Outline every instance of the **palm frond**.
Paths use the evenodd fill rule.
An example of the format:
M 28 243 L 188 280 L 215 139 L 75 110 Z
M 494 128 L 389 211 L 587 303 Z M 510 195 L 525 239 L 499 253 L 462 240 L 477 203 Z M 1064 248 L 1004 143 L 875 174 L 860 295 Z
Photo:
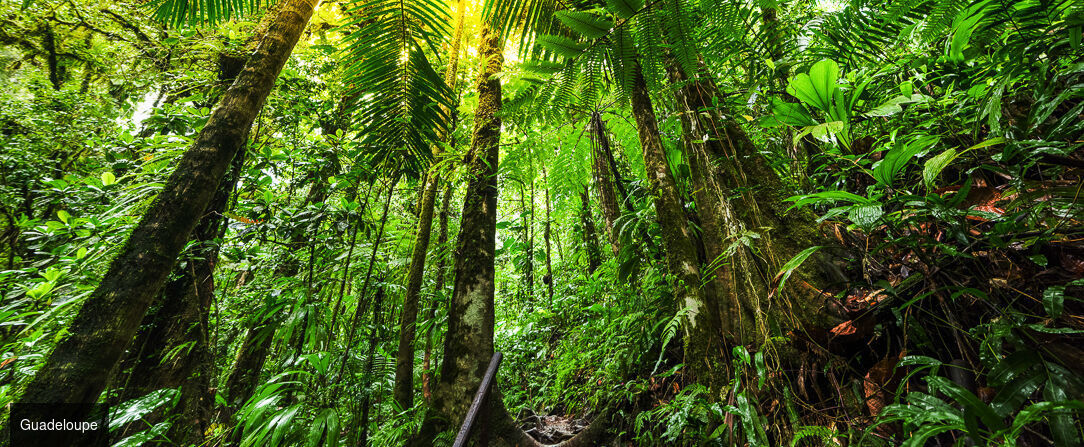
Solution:
M 394 159 L 414 172 L 421 172 L 432 158 L 431 146 L 451 119 L 445 110 L 454 110 L 452 93 L 442 77 L 433 67 L 421 46 L 421 42 L 441 42 L 448 34 L 448 12 L 443 2 L 432 0 L 397 1 L 379 0 L 361 0 L 353 3 L 349 11 L 352 19 L 344 28 L 355 29 L 347 38 L 345 74 L 349 101 L 354 109 L 353 120 L 361 128 L 364 141 L 370 152 L 385 155 L 375 158 Z
M 263 7 L 270 5 L 273 1 L 255 0 L 156 0 L 149 3 L 155 20 L 168 26 L 176 28 L 186 26 L 214 26 L 224 22 L 251 14 Z
M 699 49 L 695 47 L 697 40 L 695 36 L 695 26 L 688 0 L 663 0 L 659 16 L 670 52 L 686 73 L 698 73 L 698 65 Z
M 554 15 L 558 11 L 559 5 L 558 0 L 486 0 L 482 10 L 483 22 L 492 29 L 499 30 L 500 38 L 506 41 L 517 42 L 521 58 L 525 57 L 535 51 L 534 39 L 539 34 L 557 34 L 558 22 Z

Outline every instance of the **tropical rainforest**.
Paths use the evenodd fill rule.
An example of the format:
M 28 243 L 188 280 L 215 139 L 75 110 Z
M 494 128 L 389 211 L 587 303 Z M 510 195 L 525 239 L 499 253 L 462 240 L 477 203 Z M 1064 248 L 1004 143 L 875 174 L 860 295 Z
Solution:
M 107 421 L 99 446 L 418 446 L 473 445 L 528 446 L 1081 446 L 1084 407 L 1084 2 L 1069 0 L 9 0 L 0 3 L 0 395 L 4 443 L 14 446 L 15 418 Z M 89 445 L 71 433 L 26 445 Z

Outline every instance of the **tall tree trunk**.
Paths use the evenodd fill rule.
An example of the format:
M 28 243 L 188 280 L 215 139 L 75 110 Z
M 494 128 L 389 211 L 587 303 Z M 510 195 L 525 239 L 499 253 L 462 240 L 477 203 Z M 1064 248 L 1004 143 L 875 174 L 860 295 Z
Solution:
M 420 433 L 410 443 L 417 446 L 431 445 L 437 433 L 460 424 L 483 376 L 493 351 L 494 305 L 494 263 L 497 207 L 497 173 L 501 120 L 498 115 L 501 105 L 501 85 L 496 76 L 503 64 L 502 45 L 498 34 L 485 27 L 480 37 L 479 52 L 481 64 L 477 87 L 479 102 L 476 110 L 472 144 L 466 174 L 468 182 L 461 215 L 461 223 L 455 252 L 453 293 L 449 303 L 448 322 L 441 373 L 433 391 L 433 401 Z
M 722 192 L 723 188 L 719 184 L 720 179 L 712 168 L 712 159 L 705 149 L 705 143 L 701 138 L 699 115 L 702 111 L 690 100 L 688 89 L 678 88 L 675 93 L 682 126 L 685 157 L 690 168 L 690 181 L 702 235 L 699 241 L 702 245 L 705 259 L 700 271 L 705 284 L 702 290 L 703 307 L 693 325 L 706 325 L 704 341 L 712 343 L 722 336 L 740 339 L 739 334 L 734 333 L 734 328 L 739 327 L 744 315 L 739 313 L 740 305 L 732 294 L 726 294 L 732 279 L 730 261 L 723 259 L 729 233 L 724 220 L 730 206 Z M 669 58 L 667 67 L 671 82 L 680 87 L 684 86 L 679 75 L 679 68 L 673 58 Z
M 191 148 L 184 155 L 163 189 L 135 229 L 97 288 L 86 300 L 68 330 L 70 335 L 60 342 L 19 398 L 19 403 L 95 402 L 103 390 L 110 374 L 138 329 L 139 323 L 162 286 L 235 156 L 247 139 L 249 130 L 313 12 L 317 0 L 288 0 L 236 81 L 226 93 Z M 42 420 L 56 419 L 87 420 L 86 407 L 55 407 L 31 412 L 27 417 Z M 47 445 L 70 444 L 69 440 L 42 438 Z
M 124 382 L 119 401 L 136 398 L 158 389 L 181 387 L 181 394 L 175 411 L 182 418 L 171 426 L 168 438 L 180 443 L 199 444 L 210 422 L 213 397 L 209 391 L 212 375 L 211 353 L 209 348 L 208 315 L 215 288 L 213 275 L 219 252 L 216 240 L 225 234 L 224 216 L 244 164 L 245 154 L 242 150 L 235 158 L 230 172 L 218 188 L 208 208 L 194 230 L 192 241 L 197 243 L 186 262 L 175 267 L 176 278 L 167 283 L 141 325 L 145 330 L 139 331 L 122 367 L 127 363 L 134 363 Z M 243 67 L 244 60 L 221 53 L 219 60 L 219 83 L 232 83 Z M 155 413 L 144 417 L 141 423 L 131 428 L 143 427 L 143 423 L 155 424 L 166 415 Z
M 445 266 L 447 258 L 448 222 L 449 211 L 453 190 L 449 183 L 445 188 L 439 220 L 438 253 L 438 261 L 436 269 L 436 279 L 427 317 L 427 321 L 433 322 L 437 308 L 441 302 L 445 302 Z M 430 374 L 433 343 L 432 335 L 434 326 L 432 322 L 428 327 L 425 337 L 426 341 L 423 359 L 422 388 L 424 398 L 427 402 L 431 401 Z
M 593 175 L 596 188 L 599 198 L 600 207 L 602 211 L 605 229 L 613 253 L 616 257 L 620 251 L 620 244 L 618 236 L 615 230 L 615 223 L 620 214 L 618 198 L 614 188 L 616 173 L 611 170 L 610 158 L 611 158 L 609 137 L 606 132 L 605 126 L 598 111 L 591 114 L 589 125 L 593 143 L 592 151 L 593 159 Z
M 431 168 L 427 176 L 420 204 L 416 237 L 407 278 L 407 282 L 400 324 L 400 336 L 396 359 L 396 368 L 393 397 L 396 403 L 404 410 L 413 408 L 415 342 L 416 334 L 416 322 L 419 303 L 419 299 L 431 234 L 433 212 L 436 193 L 439 183 L 439 175 L 435 168 Z M 461 0 L 458 3 L 453 39 L 449 52 L 448 63 L 444 77 L 445 83 L 451 87 L 450 91 L 454 94 L 465 15 L 465 1 Z M 447 140 L 451 134 L 450 130 L 455 120 L 453 116 L 449 123 L 448 130 L 441 136 L 441 140 Z M 452 115 L 456 112 L 445 110 Z
M 544 183 L 546 181 L 545 200 L 545 211 L 544 236 L 547 273 L 543 281 L 547 287 L 548 305 L 550 310 L 552 310 L 554 291 L 554 278 L 552 266 L 551 245 L 551 198 L 547 172 L 544 165 L 542 167 Z
M 589 190 L 586 185 L 580 194 L 581 202 L 581 206 L 580 215 L 585 249 L 588 261 L 588 273 L 592 274 L 597 270 L 601 263 L 601 259 L 600 250 L 598 246 L 598 239 L 591 211 L 589 194 Z
M 499 34 L 484 26 L 480 39 L 479 53 L 482 65 L 478 81 L 478 106 L 476 110 L 471 153 L 467 175 L 468 180 L 456 250 L 454 287 L 449 309 L 449 319 L 440 378 L 433 392 L 433 403 L 419 434 L 409 441 L 409 445 L 430 446 L 437 433 L 461 423 L 483 378 L 494 349 L 495 244 L 497 209 L 501 95 L 501 85 L 497 76 L 503 63 L 503 47 Z M 500 446 L 540 446 L 517 426 L 504 406 L 500 391 L 494 388 L 487 401 L 486 418 Z M 562 445 L 586 445 L 581 434 Z
M 400 331 L 399 344 L 396 359 L 396 369 L 393 393 L 395 401 L 403 411 L 413 406 L 413 384 L 414 344 L 416 332 L 416 316 L 430 239 L 438 177 L 434 171 L 427 178 L 418 219 L 417 232 L 410 267 L 408 271 L 402 316 L 400 323 Z
M 674 293 L 679 307 L 683 306 L 691 308 L 690 313 L 695 313 L 700 305 L 699 289 L 700 275 L 697 253 L 688 224 L 683 202 L 663 147 L 657 121 L 642 73 L 637 69 L 630 98 L 643 154 L 648 181 L 651 186 L 667 262 L 668 270 L 674 282 Z
M 482 65 L 477 86 L 479 101 L 476 112 L 471 152 L 473 156 L 467 168 L 468 184 L 465 195 L 454 265 L 455 279 L 449 310 L 449 320 L 440 379 L 434 392 L 433 407 L 456 425 L 462 419 L 481 380 L 493 352 L 494 298 L 494 259 L 497 209 L 499 146 L 501 120 L 498 114 L 501 107 L 501 83 L 496 77 L 503 64 L 503 46 L 498 34 L 487 28 L 481 34 L 479 53 Z

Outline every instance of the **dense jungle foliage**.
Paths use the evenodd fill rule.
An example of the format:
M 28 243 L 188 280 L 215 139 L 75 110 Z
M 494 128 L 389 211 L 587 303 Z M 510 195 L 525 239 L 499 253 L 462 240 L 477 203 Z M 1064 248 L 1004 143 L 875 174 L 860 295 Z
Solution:
M 7 0 L 0 4 L 0 389 L 6 443 L 11 409 L 21 404 L 106 403 L 110 446 L 451 446 L 495 351 L 504 355 L 474 434 L 496 445 L 713 446 L 1082 445 L 1084 341 L 1084 2 L 1069 0 L 345 0 Z M 87 419 L 90 407 L 35 406 L 41 418 Z

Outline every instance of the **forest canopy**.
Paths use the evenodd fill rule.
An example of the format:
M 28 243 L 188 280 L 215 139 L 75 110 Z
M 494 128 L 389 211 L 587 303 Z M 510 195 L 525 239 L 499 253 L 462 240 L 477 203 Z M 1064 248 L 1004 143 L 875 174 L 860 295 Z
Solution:
M 0 7 L 0 445 L 217 446 L 441 446 L 461 441 L 512 446 L 759 446 L 1082 445 L 1084 338 L 1084 3 L 1072 0 L 397 0 L 153 0 L 12 0 Z M 48 421 L 102 422 L 89 432 L 43 428 Z

